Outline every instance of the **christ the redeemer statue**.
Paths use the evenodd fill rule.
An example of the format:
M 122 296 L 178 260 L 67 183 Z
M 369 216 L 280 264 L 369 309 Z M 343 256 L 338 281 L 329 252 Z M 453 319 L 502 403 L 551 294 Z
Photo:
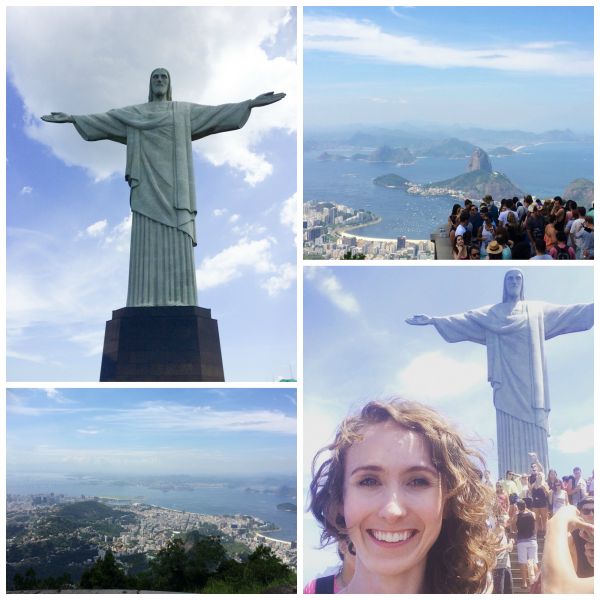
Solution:
M 529 472 L 529 452 L 536 452 L 545 470 L 549 467 L 547 438 L 549 434 L 548 417 L 550 410 L 550 401 L 545 356 L 544 341 L 560 335 L 590 329 L 593 325 L 593 304 L 556 305 L 538 301 L 525 301 L 523 275 L 520 270 L 510 270 L 505 274 L 503 298 L 501 303 L 472 310 L 462 314 L 440 317 L 416 315 L 405 321 L 412 325 L 433 325 L 446 342 L 470 341 L 487 346 L 488 380 L 492 386 L 497 422 L 498 472 L 502 477 L 507 470 L 524 473 Z
M 125 177 L 130 187 L 130 205 L 133 213 L 127 307 L 170 306 L 197 306 L 197 296 L 193 250 L 196 243 L 195 225 L 196 203 L 192 151 L 192 141 L 212 134 L 239 129 L 247 122 L 252 108 L 264 106 L 281 100 L 286 94 L 267 93 L 243 102 L 214 106 L 172 101 L 171 78 L 167 69 L 157 68 L 150 75 L 149 99 L 147 103 L 111 110 L 100 114 L 77 116 L 54 112 L 41 118 L 45 121 L 56 123 L 73 123 L 80 135 L 87 141 L 110 140 L 127 145 L 127 159 Z

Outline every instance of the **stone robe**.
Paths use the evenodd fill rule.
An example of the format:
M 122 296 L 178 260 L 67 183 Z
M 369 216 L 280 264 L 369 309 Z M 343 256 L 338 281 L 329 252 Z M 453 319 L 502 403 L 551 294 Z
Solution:
M 197 305 L 197 297 L 193 251 L 196 241 L 195 225 L 196 203 L 192 150 L 192 141 L 213 134 L 241 128 L 249 118 L 251 108 L 249 100 L 242 103 L 206 106 L 183 102 L 150 102 L 92 115 L 74 116 L 74 126 L 86 141 L 110 140 L 127 145 L 127 159 L 125 177 L 130 187 L 130 205 L 133 213 L 127 306 L 156 306 Z
M 451 343 L 469 341 L 487 346 L 488 379 L 493 389 L 494 405 L 496 409 L 499 464 L 498 472 L 502 474 L 509 470 L 528 473 L 530 461 L 527 453 L 535 450 L 544 468 L 549 468 L 547 440 L 549 434 L 548 417 L 551 407 L 546 366 L 544 341 L 560 335 L 590 329 L 593 325 L 593 304 L 558 305 L 534 301 L 520 301 L 515 305 L 503 303 L 484 307 L 461 314 L 433 318 L 433 324 L 444 340 Z

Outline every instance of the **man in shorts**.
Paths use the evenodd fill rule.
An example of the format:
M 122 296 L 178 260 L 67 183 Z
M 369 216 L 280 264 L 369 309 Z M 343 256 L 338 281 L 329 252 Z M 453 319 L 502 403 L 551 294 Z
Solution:
M 535 514 L 527 508 L 524 500 L 518 500 L 517 505 L 518 511 L 511 520 L 511 530 L 516 532 L 517 546 L 517 558 L 520 568 L 522 581 L 521 586 L 527 590 L 538 572 L 538 552 L 536 520 Z

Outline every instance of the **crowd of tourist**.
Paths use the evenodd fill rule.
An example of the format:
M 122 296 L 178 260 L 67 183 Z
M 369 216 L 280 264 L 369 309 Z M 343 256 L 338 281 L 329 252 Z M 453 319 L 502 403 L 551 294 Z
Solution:
M 499 208 L 490 196 L 485 196 L 479 206 L 466 198 L 463 206 L 455 204 L 448 219 L 448 229 L 453 251 L 453 258 L 457 260 L 572 260 L 577 259 L 592 260 L 594 256 L 594 216 L 593 204 L 589 210 L 572 200 L 564 201 L 560 196 L 542 201 L 529 195 L 523 198 L 502 199 Z
M 545 473 L 535 453 L 529 453 L 532 460 L 530 472 L 521 474 L 509 471 L 495 485 L 496 499 L 492 523 L 497 539 L 497 559 L 494 571 L 494 593 L 512 593 L 513 587 L 510 559 L 510 551 L 516 547 L 521 577 L 521 586 L 533 592 L 540 591 L 541 583 L 538 552 L 538 540 L 546 538 L 545 554 L 550 549 L 550 556 L 557 552 L 557 548 L 548 548 L 547 534 L 553 516 L 568 512 L 564 507 L 572 507 L 576 518 L 590 524 L 594 523 L 594 476 L 585 479 L 580 468 L 575 466 L 571 474 L 560 477 L 554 468 Z M 593 577 L 593 540 L 588 531 L 581 528 L 570 527 L 567 539 L 568 550 L 577 578 Z M 567 563 L 569 557 L 562 556 L 557 560 Z

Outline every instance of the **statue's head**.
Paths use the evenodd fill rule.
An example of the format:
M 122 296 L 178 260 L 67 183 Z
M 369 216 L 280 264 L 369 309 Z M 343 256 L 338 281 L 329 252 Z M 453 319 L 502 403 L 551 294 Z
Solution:
M 504 277 L 503 292 L 503 302 L 507 302 L 511 298 L 518 297 L 519 300 L 524 300 L 524 280 L 522 271 L 518 269 L 512 269 L 507 271 Z
M 150 75 L 149 90 L 149 95 L 148 102 L 153 102 L 155 93 L 160 93 L 164 94 L 166 100 L 171 101 L 172 99 L 171 77 L 167 69 L 163 68 L 155 68 Z

